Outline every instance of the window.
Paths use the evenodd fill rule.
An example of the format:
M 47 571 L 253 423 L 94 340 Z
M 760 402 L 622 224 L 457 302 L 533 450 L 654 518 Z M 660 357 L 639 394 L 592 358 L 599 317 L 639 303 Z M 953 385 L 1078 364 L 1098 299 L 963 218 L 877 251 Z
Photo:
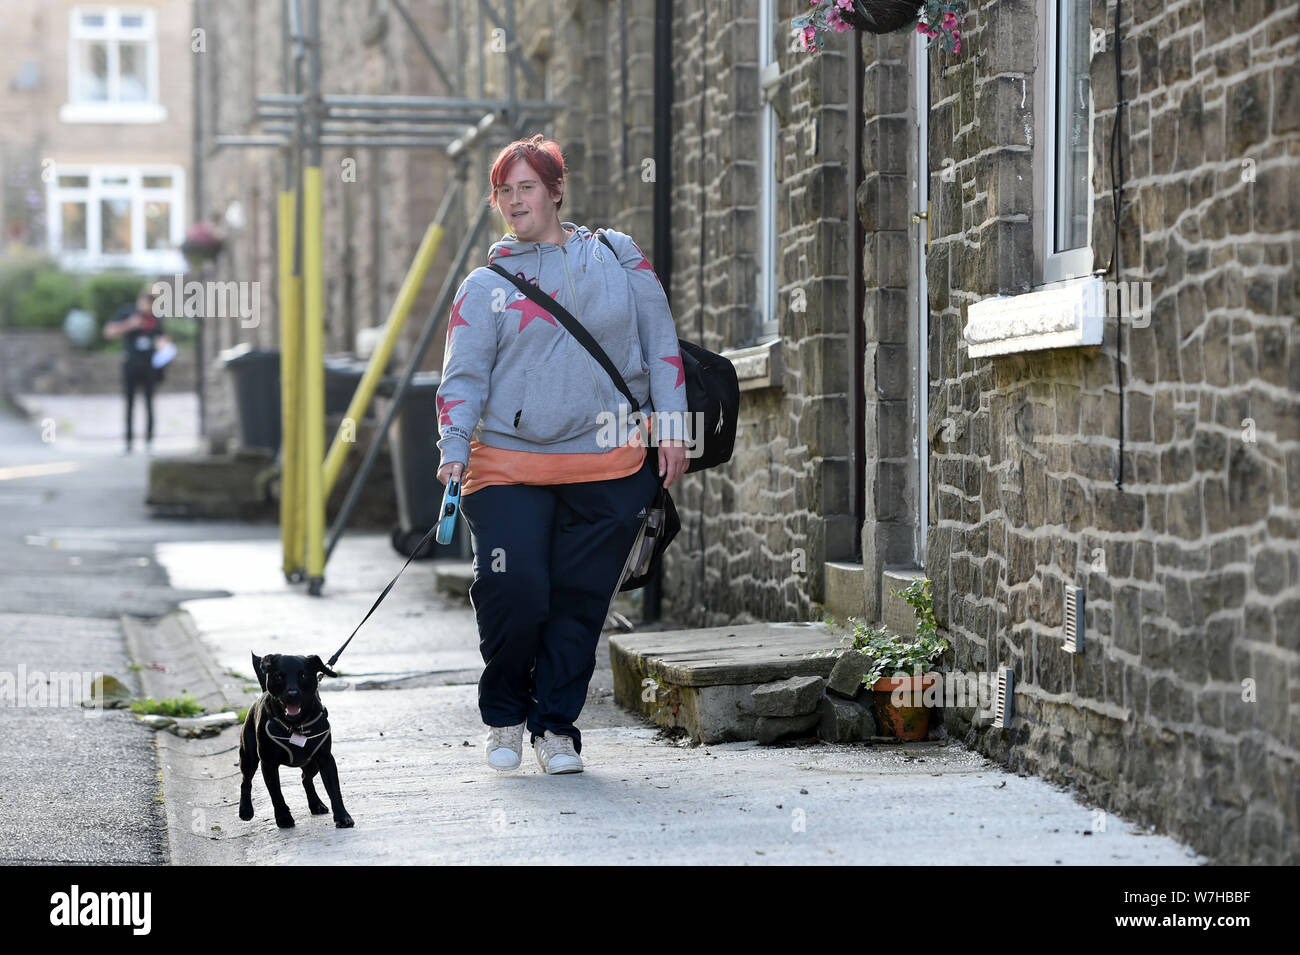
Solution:
M 1090 0 L 1047 0 L 1046 56 L 1042 58 L 1047 73 L 1044 101 L 1047 107 L 1042 126 L 1046 157 L 1044 172 L 1043 281 L 1049 283 L 1087 275 L 1093 267 L 1091 244 L 1092 181 L 1092 98 L 1090 86 Z
M 159 103 L 158 50 L 154 10 L 119 7 L 77 7 L 70 12 L 68 98 L 59 117 L 66 122 L 161 122 L 167 114 Z
M 776 145 L 777 118 L 771 100 L 780 75 L 779 66 L 773 55 L 773 0 L 759 0 L 759 68 L 761 103 L 758 175 L 760 183 L 759 210 L 759 255 L 756 273 L 756 303 L 758 342 L 762 343 L 779 335 L 776 301 L 777 296 Z
M 184 236 L 184 173 L 180 167 L 59 166 L 48 188 L 49 249 L 69 268 L 127 267 L 145 271 L 182 271 L 185 262 L 177 249 Z

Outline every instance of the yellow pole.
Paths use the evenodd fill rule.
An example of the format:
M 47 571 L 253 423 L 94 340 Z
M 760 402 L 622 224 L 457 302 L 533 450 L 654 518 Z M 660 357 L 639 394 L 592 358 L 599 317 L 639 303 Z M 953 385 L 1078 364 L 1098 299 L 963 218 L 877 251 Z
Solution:
M 444 232 L 443 228 L 435 222 L 429 225 L 405 277 L 385 324 L 383 337 L 373 352 L 337 433 L 334 437 L 324 463 L 323 491 L 327 500 L 355 439 L 357 423 L 362 419 L 417 297 L 429 266 L 435 257 Z M 344 435 L 350 425 L 352 434 L 350 439 Z
M 304 174 L 303 296 L 305 312 L 304 358 L 305 372 L 303 377 L 304 405 L 303 427 L 307 430 L 303 443 L 306 461 L 306 558 L 309 592 L 318 595 L 323 582 L 325 502 L 323 492 L 324 412 L 324 368 L 323 363 L 324 311 L 323 241 L 322 228 L 323 210 L 322 171 L 319 165 L 305 167 Z
M 280 306 L 282 444 L 280 486 L 280 518 L 282 545 L 282 568 L 286 578 L 292 579 L 303 570 L 301 489 L 300 474 L 301 461 L 298 404 L 302 315 L 300 279 L 294 272 L 295 192 L 280 192 L 278 207 L 279 238 L 278 257 Z

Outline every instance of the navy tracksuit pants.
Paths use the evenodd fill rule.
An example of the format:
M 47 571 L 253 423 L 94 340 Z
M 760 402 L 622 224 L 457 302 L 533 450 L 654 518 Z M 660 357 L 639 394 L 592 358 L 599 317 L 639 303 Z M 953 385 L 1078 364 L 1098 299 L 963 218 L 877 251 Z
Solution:
M 584 706 L 594 668 L 597 645 L 619 577 L 643 520 L 641 513 L 658 491 L 657 457 L 651 448 L 639 472 L 622 478 L 569 484 L 488 486 L 462 498 L 462 512 L 470 529 L 474 558 L 474 578 L 469 591 L 478 626 L 485 668 L 479 682 L 479 708 L 485 725 L 506 726 L 526 722 L 531 741 L 548 731 L 573 737 L 575 750 L 581 752 L 581 735 L 574 723 Z

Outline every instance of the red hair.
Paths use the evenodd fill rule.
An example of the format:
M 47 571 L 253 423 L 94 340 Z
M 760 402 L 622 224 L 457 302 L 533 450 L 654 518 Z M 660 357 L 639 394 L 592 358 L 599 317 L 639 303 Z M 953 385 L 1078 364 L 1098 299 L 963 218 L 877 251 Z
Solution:
M 539 133 L 528 139 L 517 140 L 502 149 L 491 168 L 490 175 L 490 191 L 487 202 L 490 206 L 499 210 L 496 199 L 496 188 L 505 183 L 505 178 L 516 161 L 522 160 L 536 172 L 548 195 L 561 191 L 560 185 L 565 173 L 565 166 L 559 145 L 551 140 L 547 140 Z M 562 193 L 556 209 L 562 205 L 563 199 Z

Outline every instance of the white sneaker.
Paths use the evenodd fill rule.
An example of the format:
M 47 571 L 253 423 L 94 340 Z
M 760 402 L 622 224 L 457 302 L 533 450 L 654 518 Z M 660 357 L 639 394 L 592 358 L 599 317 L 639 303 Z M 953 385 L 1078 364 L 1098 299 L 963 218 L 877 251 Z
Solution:
M 503 727 L 489 727 L 486 746 L 488 764 L 494 769 L 501 771 L 513 770 L 520 766 L 522 755 L 522 744 L 525 722 L 516 725 Z
M 575 750 L 572 737 L 562 734 L 556 734 L 547 730 L 541 738 L 534 740 L 533 745 L 538 762 L 545 773 L 550 774 L 574 773 L 583 771 L 582 760 Z

